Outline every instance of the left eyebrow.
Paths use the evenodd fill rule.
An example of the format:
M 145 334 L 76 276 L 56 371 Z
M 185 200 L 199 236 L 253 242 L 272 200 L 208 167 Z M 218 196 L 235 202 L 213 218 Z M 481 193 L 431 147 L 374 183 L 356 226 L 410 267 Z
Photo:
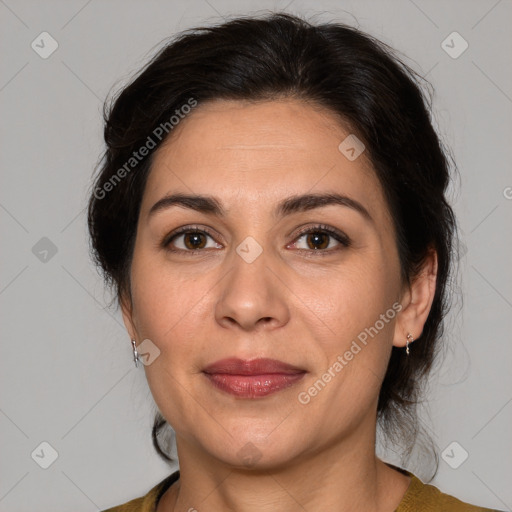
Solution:
M 335 193 L 329 193 L 325 194 L 307 194 L 292 196 L 280 202 L 273 212 L 275 217 L 281 217 L 331 205 L 337 205 L 350 208 L 362 215 L 367 220 L 373 223 L 373 219 L 365 207 L 357 201 L 347 196 Z M 219 200 L 211 196 L 201 195 L 190 195 L 178 193 L 168 195 L 156 202 L 149 211 L 148 218 L 159 212 L 165 210 L 173 206 L 178 206 L 213 215 L 220 217 L 226 217 L 226 211 Z
M 329 193 L 327 194 L 308 194 L 293 196 L 281 202 L 276 208 L 275 215 L 282 217 L 293 213 L 302 212 L 330 205 L 337 205 L 351 208 L 363 216 L 367 221 L 374 222 L 367 209 L 361 203 L 347 196 L 335 193 Z

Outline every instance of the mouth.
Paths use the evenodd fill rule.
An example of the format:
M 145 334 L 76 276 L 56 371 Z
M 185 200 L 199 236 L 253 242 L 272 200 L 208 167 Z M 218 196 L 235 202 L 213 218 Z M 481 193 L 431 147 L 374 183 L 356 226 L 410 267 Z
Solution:
M 247 398 L 251 399 L 264 397 L 292 386 L 303 378 L 307 371 L 278 360 L 262 358 L 248 361 L 235 358 L 231 358 L 218 361 L 206 367 L 202 372 L 213 386 L 222 391 L 240 398 Z

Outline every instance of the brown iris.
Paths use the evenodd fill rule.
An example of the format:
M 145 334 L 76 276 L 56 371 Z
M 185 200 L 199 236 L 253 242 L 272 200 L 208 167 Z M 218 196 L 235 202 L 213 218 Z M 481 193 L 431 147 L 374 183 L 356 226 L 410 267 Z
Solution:
M 196 249 L 200 249 L 204 247 L 206 243 L 206 236 L 202 233 L 198 233 L 193 232 L 189 233 L 184 233 L 184 243 L 187 248 L 192 250 Z
M 317 249 L 322 249 L 326 248 L 329 244 L 329 235 L 328 235 L 324 233 L 311 233 L 307 235 L 307 239 L 306 239 L 309 247 L 316 250 Z M 316 246 L 311 247 L 310 241 L 312 241 L 312 244 Z M 319 247 L 315 247 L 319 245 L 321 246 Z

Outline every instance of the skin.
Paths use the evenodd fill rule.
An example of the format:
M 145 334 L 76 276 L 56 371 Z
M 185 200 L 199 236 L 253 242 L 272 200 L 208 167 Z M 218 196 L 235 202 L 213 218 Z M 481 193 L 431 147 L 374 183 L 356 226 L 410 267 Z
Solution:
M 176 127 L 155 156 L 142 201 L 131 270 L 131 296 L 122 301 L 122 311 L 127 331 L 138 344 L 149 338 L 161 352 L 144 370 L 157 407 L 176 432 L 181 477 L 160 500 L 157 511 L 272 511 L 395 511 L 411 480 L 375 456 L 376 413 L 378 396 L 393 345 L 404 348 L 407 333 L 419 338 L 434 298 L 437 263 L 435 251 L 429 255 L 419 276 L 409 286 L 402 282 L 393 226 L 383 190 L 364 153 L 351 162 L 337 148 L 349 133 L 330 111 L 294 98 L 254 103 L 224 100 L 201 104 Z M 266 397 L 251 400 L 232 396 L 213 387 L 202 372 L 203 367 L 227 356 L 248 359 L 269 356 L 308 371 L 300 383 Z M 297 395 L 312 386 L 364 330 L 373 325 L 397 301 L 403 307 L 308 404 L 299 403 Z M 274 205 L 293 195 L 327 192 L 346 195 L 362 204 L 373 220 L 346 206 L 330 205 L 281 217 L 273 216 Z M 175 193 L 213 195 L 227 211 L 224 218 L 175 205 L 150 216 L 149 209 L 166 194 Z M 203 248 L 193 249 L 196 238 L 180 235 L 165 249 L 160 242 L 178 228 L 190 225 L 212 230 L 197 242 Z M 248 235 L 257 241 L 263 252 L 249 264 L 235 250 Z M 317 223 L 342 231 L 352 242 L 347 248 L 332 237 L 316 239 Z M 248 449 L 258 457 L 251 467 L 242 458 Z M 310 235 L 298 235 L 299 228 L 310 226 Z M 171 246 L 183 252 L 169 252 Z

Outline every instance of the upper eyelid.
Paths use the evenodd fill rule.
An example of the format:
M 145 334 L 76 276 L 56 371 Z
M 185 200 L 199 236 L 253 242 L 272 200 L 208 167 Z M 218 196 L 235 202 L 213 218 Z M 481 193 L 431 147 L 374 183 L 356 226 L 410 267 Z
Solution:
M 319 223 L 318 224 L 299 228 L 299 232 L 295 236 L 293 240 L 295 242 L 297 239 L 302 237 L 311 232 L 320 232 L 324 231 L 329 236 L 333 237 L 338 236 L 343 239 L 348 243 L 352 240 L 342 231 L 336 228 Z M 174 232 L 169 235 L 166 235 L 163 240 L 163 244 L 166 245 L 170 244 L 176 237 L 192 232 L 202 232 L 214 239 L 214 234 L 209 231 L 216 231 L 211 228 L 205 226 L 193 225 L 189 226 L 184 226 L 179 228 Z M 339 243 L 344 244 L 344 241 L 337 240 Z M 191 250 L 184 252 L 193 252 Z

